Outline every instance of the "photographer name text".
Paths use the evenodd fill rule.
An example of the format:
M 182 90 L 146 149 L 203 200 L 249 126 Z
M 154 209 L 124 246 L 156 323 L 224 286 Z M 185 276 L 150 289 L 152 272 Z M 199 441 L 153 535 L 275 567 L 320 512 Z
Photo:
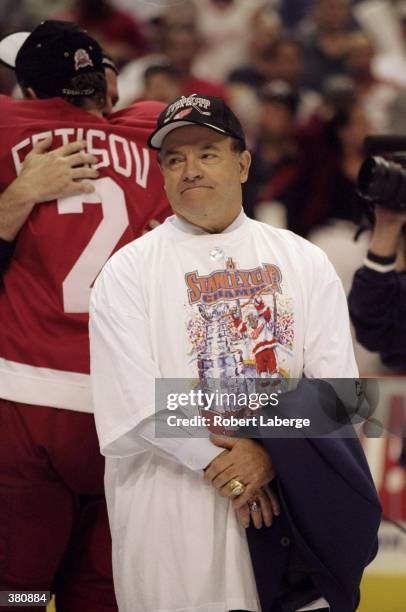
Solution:
M 195 415 L 192 417 L 179 417 L 175 415 L 171 415 L 166 418 L 168 427 L 194 427 L 198 428 L 203 427 L 217 426 L 228 427 L 271 427 L 275 428 L 284 427 L 299 429 L 310 426 L 310 419 L 294 418 L 286 418 L 275 416 L 271 417 L 267 417 L 263 415 L 253 415 L 242 417 L 215 415 L 208 417 L 200 415 Z

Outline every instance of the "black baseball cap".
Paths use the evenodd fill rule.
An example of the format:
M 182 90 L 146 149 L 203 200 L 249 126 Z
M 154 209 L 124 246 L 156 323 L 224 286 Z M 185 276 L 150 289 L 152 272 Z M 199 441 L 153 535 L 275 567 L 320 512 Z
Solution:
M 31 33 L 21 32 L 8 35 L 0 43 L 0 60 L 7 65 L 15 69 L 18 81 L 26 86 L 31 86 L 40 98 L 68 95 L 77 96 L 88 96 L 94 94 L 94 89 L 90 88 L 71 87 L 69 83 L 74 76 L 86 73 L 104 72 L 103 55 L 100 45 L 77 25 L 71 22 L 52 20 L 41 22 Z
M 180 127 L 192 124 L 202 125 L 224 134 L 240 140 L 245 147 L 245 136 L 240 121 L 230 108 L 226 104 L 222 98 L 195 93 L 187 96 L 183 95 L 177 98 L 162 111 L 158 118 L 156 130 L 149 136 L 148 145 L 154 149 L 160 149 L 164 139 L 170 132 Z

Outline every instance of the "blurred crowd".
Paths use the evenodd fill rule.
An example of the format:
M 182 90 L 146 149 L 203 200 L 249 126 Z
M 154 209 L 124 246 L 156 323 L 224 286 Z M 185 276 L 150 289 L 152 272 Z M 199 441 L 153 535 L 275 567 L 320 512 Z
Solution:
M 0 35 L 17 30 L 29 30 L 43 18 L 74 20 L 98 40 L 119 69 L 119 108 L 141 99 L 153 99 L 169 102 L 180 94 L 204 93 L 224 97 L 242 120 L 254 159 L 244 196 L 247 215 L 294 231 L 311 239 L 327 251 L 348 290 L 354 270 L 360 265 L 367 248 L 367 239 L 352 240 L 360 213 L 353 195 L 357 175 L 365 155 L 363 144 L 365 136 L 372 133 L 406 133 L 406 1 L 400 0 L 136 0 L 3 0 L 0 6 Z M 13 94 L 15 85 L 10 71 L 0 67 L 0 92 Z M 377 369 L 366 361 L 363 370 Z

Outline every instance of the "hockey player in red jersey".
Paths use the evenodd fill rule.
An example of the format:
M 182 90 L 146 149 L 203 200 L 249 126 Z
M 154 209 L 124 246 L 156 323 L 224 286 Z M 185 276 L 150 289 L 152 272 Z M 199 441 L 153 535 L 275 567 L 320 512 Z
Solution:
M 237 311 L 231 313 L 231 315 L 234 327 L 244 336 L 250 340 L 250 354 L 254 357 L 257 372 L 260 377 L 265 379 L 277 373 L 277 364 L 275 352 L 277 341 L 274 336 L 272 318 L 272 313 L 270 307 L 266 304 L 261 296 L 256 296 L 253 303 L 255 309 L 255 313 L 251 311 L 244 320 L 241 313 Z
M 275 351 L 275 347 L 277 343 L 276 339 L 274 335 L 273 325 L 271 321 L 271 308 L 265 304 L 262 297 L 259 296 L 254 299 L 254 305 L 256 312 L 256 316 L 252 315 L 249 321 L 251 329 L 250 336 L 253 341 L 253 346 L 252 351 L 254 355 L 258 374 L 262 377 L 266 377 L 275 374 L 277 370 L 277 365 Z
M 28 100 L 18 101 L 0 95 L 0 127 L 2 132 L 0 193 L 20 174 L 25 158 L 42 140 L 56 148 L 74 141 L 86 141 L 86 150 L 70 152 L 78 158 L 70 167 L 71 181 L 88 176 L 93 186 L 80 185 L 78 194 L 35 205 L 35 184 L 32 202 L 25 202 L 21 218 L 3 216 L 0 227 L 3 246 L 14 241 L 13 253 L 4 275 L 0 295 L 0 475 L 0 553 L 4 550 L 0 590 L 50 590 L 56 593 L 57 612 L 108 612 L 116 610 L 110 568 L 110 543 L 103 490 L 103 464 L 94 427 L 89 379 L 88 302 L 92 283 L 111 254 L 143 232 L 152 218 L 161 221 L 170 213 L 157 164 L 145 143 L 162 105 L 153 102 L 137 104 L 106 119 L 102 112 L 105 102 L 105 82 L 101 50 L 96 41 L 74 25 L 62 22 L 42 22 L 25 41 L 16 58 L 16 75 Z M 91 163 L 87 176 L 82 164 Z

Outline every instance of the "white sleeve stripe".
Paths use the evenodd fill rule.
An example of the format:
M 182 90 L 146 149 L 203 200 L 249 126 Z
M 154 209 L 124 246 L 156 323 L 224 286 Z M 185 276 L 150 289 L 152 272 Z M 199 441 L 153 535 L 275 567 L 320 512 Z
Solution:
M 395 269 L 395 263 L 385 264 L 381 264 L 374 262 L 367 258 L 365 258 L 364 263 L 363 261 L 364 266 L 375 271 L 380 273 L 384 273 L 392 271 Z

